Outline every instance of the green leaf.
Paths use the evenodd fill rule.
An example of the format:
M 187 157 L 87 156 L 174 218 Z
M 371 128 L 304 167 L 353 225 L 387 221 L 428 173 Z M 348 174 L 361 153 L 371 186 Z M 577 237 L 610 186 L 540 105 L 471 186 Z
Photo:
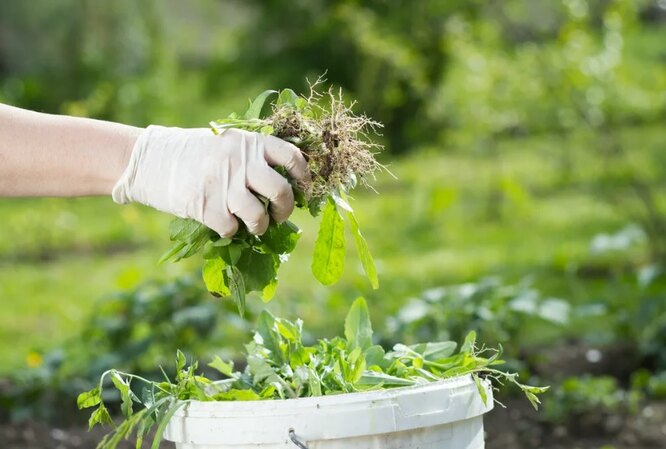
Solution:
M 366 361 L 368 367 L 376 366 L 382 369 L 386 369 L 390 363 L 385 359 L 385 351 L 381 346 L 377 345 L 373 345 L 366 349 L 364 354 Z
M 533 393 L 528 391 L 524 392 L 527 398 L 530 402 L 534 409 L 538 411 L 539 407 L 541 403 L 539 398 Z
M 227 283 L 224 273 L 227 266 L 223 259 L 218 257 L 206 260 L 204 264 L 202 273 L 204 282 L 208 291 L 221 296 L 231 296 L 231 291 Z
M 233 362 L 227 362 L 223 361 L 220 357 L 216 355 L 213 360 L 207 365 L 215 369 L 226 376 L 232 377 L 234 373 L 233 371 L 234 367 Z
M 177 242 L 160 258 L 160 263 L 170 260 L 174 262 L 192 256 L 201 250 L 211 238 L 214 234 L 214 232 L 200 223 L 191 219 L 175 218 L 170 224 L 170 236 L 171 240 Z
M 550 388 L 550 386 L 540 387 L 521 384 L 520 386 L 521 390 L 535 394 L 541 394 L 547 392 Z
M 488 398 L 487 396 L 487 392 L 485 387 L 482 383 L 480 378 L 475 374 L 472 374 L 472 377 L 476 385 L 478 391 L 485 406 L 486 405 L 487 405 Z
M 159 446 L 163 437 L 164 431 L 169 422 L 177 410 L 184 405 L 184 402 L 176 402 L 171 405 L 160 419 L 151 447 L 151 449 L 159 449 Z
M 295 101 L 295 105 L 298 110 L 303 111 L 309 108 L 309 105 L 306 99 L 301 97 L 298 97 Z
M 282 362 L 280 346 L 280 337 L 276 327 L 275 321 L 276 321 L 275 317 L 264 309 L 260 314 L 257 321 L 257 332 L 263 340 L 263 346 L 273 353 L 273 357 Z
M 252 390 L 244 389 L 233 389 L 224 392 L 216 393 L 213 398 L 213 399 L 217 401 L 251 401 L 262 400 L 261 396 Z
M 150 430 L 154 426 L 154 422 L 150 416 L 145 416 L 141 421 L 138 427 L 136 435 L 136 444 L 135 449 L 141 449 L 143 446 L 143 438 Z
M 276 319 L 275 323 L 278 330 L 279 334 L 290 342 L 298 342 L 300 339 L 300 332 L 297 326 L 290 322 L 286 320 L 280 319 Z
M 262 291 L 261 297 L 263 302 L 266 303 L 270 302 L 274 296 L 276 292 L 277 286 L 277 279 L 273 279 L 268 285 L 266 285 Z
M 118 372 L 114 370 L 111 373 L 111 379 L 116 389 L 120 392 L 121 400 L 121 411 L 124 417 L 128 418 L 132 415 L 133 409 L 132 393 L 130 389 L 129 383 L 125 381 Z
M 323 395 L 322 383 L 317 373 L 314 369 L 308 367 L 308 385 L 309 391 L 311 396 L 319 396 Z
M 78 409 L 82 409 L 97 406 L 101 401 L 101 394 L 100 387 L 98 386 L 90 390 L 82 393 L 78 395 L 77 402 Z
M 353 212 L 348 211 L 347 214 L 359 257 L 367 277 L 369 279 L 373 289 L 379 289 L 379 281 L 375 264 L 369 249 L 367 242 L 361 233 L 358 223 Z
M 104 425 L 108 424 L 113 426 L 113 421 L 108 411 L 102 402 L 100 403 L 98 408 L 92 413 L 89 419 L 89 429 L 92 429 L 96 424 Z
M 279 93 L 275 90 L 266 90 L 256 97 L 255 100 L 251 102 L 250 106 L 244 115 L 245 119 L 260 119 L 262 111 L 267 100 L 271 96 Z
M 262 127 L 259 130 L 260 133 L 264 135 L 272 135 L 275 131 L 273 126 L 267 125 Z
M 449 357 L 454 354 L 457 344 L 451 341 L 444 341 L 446 342 L 425 343 L 409 346 L 409 348 L 423 356 L 423 358 L 429 361 L 438 361 Z
M 231 295 L 237 306 L 240 316 L 243 317 L 245 312 L 246 304 L 246 288 L 244 276 L 237 266 L 232 265 L 227 267 L 226 273 Z
M 345 320 L 345 337 L 348 343 L 349 348 L 352 349 L 358 348 L 365 349 L 372 347 L 372 336 L 373 332 L 369 315 L 367 304 L 364 298 L 358 298 L 353 304 Z
M 470 331 L 466 336 L 463 344 L 461 347 L 460 352 L 463 353 L 470 353 L 474 350 L 477 336 L 475 331 Z
M 188 244 L 184 242 L 177 242 L 168 249 L 161 257 L 158 262 L 158 264 L 162 264 L 166 262 L 171 260 L 175 261 L 183 258 L 176 256 L 183 251 L 183 250 Z
M 272 254 L 263 254 L 247 248 L 241 255 L 236 266 L 239 271 L 244 274 L 245 291 L 248 293 L 253 291 L 262 292 L 264 288 L 273 282 L 277 277 L 277 268 L 279 265 L 279 256 Z
M 199 238 L 203 235 L 208 233 L 208 229 L 204 225 L 193 219 L 175 218 L 169 224 L 170 239 L 173 241 L 184 241 L 191 242 Z
M 362 349 L 358 347 L 352 351 L 349 356 L 349 361 L 351 369 L 348 380 L 352 383 L 357 383 L 361 378 L 366 369 L 366 361 Z
M 248 251 L 248 247 L 247 244 L 243 244 L 246 242 L 234 242 L 227 246 L 226 246 L 225 250 L 222 250 L 221 253 L 228 252 L 228 260 L 224 260 L 230 265 L 236 265 L 244 251 Z
M 300 97 L 291 89 L 287 88 L 280 91 L 276 104 L 277 105 L 290 104 L 288 105 L 296 106 L 296 100 Z
M 289 221 L 286 221 L 282 223 L 277 223 L 271 222 L 267 230 L 259 239 L 269 252 L 275 254 L 287 254 L 293 252 L 300 237 L 301 231 L 296 225 Z
M 407 386 L 414 385 L 415 381 L 408 379 L 402 378 L 379 372 L 373 371 L 365 371 L 362 376 L 358 383 L 360 385 L 366 385 L 401 386 Z
M 345 245 L 344 222 L 337 209 L 333 200 L 329 199 L 326 204 L 315 245 L 312 263 L 312 271 L 316 279 L 324 285 L 331 285 L 338 281 L 344 272 Z
M 222 247 L 227 246 L 233 242 L 233 240 L 231 238 L 221 237 L 220 238 L 214 241 L 213 244 L 214 247 Z
M 176 368 L 178 373 L 185 369 L 186 363 L 186 358 L 184 354 L 181 350 L 177 350 L 176 357 Z

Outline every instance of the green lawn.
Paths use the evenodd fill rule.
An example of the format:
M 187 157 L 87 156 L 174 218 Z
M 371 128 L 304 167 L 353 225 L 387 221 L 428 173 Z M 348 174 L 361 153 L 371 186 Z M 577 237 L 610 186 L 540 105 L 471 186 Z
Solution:
M 309 260 L 317 226 L 300 211 L 293 218 L 305 230 L 299 246 L 281 272 L 281 284 L 270 308 L 289 317 L 300 315 L 310 328 L 326 336 L 338 332 L 349 303 L 358 295 L 365 295 L 371 301 L 376 327 L 382 329 L 382 317 L 397 310 L 410 296 L 429 287 L 475 279 L 493 272 L 514 280 L 531 273 L 546 292 L 578 302 L 587 298 L 570 284 L 566 273 L 569 266 L 606 262 L 590 256 L 590 241 L 599 232 L 615 232 L 630 222 L 629 207 L 606 199 L 596 188 L 608 175 L 590 147 L 589 135 L 566 138 L 547 136 L 507 140 L 499 144 L 500 159 L 477 153 L 426 148 L 402 160 L 392 161 L 389 166 L 398 180 L 382 173 L 375 184 L 380 195 L 370 192 L 358 193 L 353 203 L 380 270 L 381 289 L 372 292 L 352 251 L 343 282 L 331 289 L 318 285 L 309 273 Z M 144 278 L 169 278 L 196 268 L 199 262 L 160 266 L 155 262 L 167 247 L 167 216 L 138 206 L 119 207 L 106 198 L 69 200 L 0 200 L 0 343 L 1 373 L 22 366 L 31 350 L 45 350 L 77 332 L 90 309 L 91 301 L 115 289 L 131 287 Z M 645 178 L 658 179 L 661 168 L 657 166 L 666 143 L 666 134 L 658 127 L 624 129 L 619 136 L 633 151 L 627 166 Z M 564 178 L 562 169 L 563 147 L 572 157 L 573 165 Z M 631 196 L 621 185 L 609 184 L 605 188 L 628 200 Z

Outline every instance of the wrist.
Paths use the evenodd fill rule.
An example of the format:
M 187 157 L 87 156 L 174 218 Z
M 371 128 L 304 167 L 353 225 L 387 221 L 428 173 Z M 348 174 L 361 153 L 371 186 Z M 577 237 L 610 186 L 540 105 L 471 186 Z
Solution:
M 106 167 L 102 167 L 103 171 L 103 175 L 101 181 L 101 193 L 108 195 L 112 194 L 114 188 L 128 168 L 135 145 L 139 137 L 145 129 L 129 126 L 124 126 L 118 133 L 117 142 L 110 156 Z

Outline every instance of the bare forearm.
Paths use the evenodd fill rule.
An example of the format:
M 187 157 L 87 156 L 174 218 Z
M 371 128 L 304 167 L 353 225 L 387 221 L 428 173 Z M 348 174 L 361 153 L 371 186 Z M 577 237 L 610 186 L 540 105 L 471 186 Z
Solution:
M 0 104 L 0 196 L 67 196 L 108 195 L 126 167 L 134 144 L 141 130 L 130 126 L 96 120 L 36 113 Z

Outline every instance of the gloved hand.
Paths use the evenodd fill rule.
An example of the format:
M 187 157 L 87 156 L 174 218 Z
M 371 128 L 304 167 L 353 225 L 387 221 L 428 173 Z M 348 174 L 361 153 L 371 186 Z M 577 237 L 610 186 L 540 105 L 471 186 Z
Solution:
M 269 213 L 278 222 L 286 220 L 295 207 L 292 188 L 285 178 L 270 166 L 283 166 L 295 180 L 305 179 L 309 174 L 306 161 L 298 148 L 278 138 L 230 128 L 218 137 L 208 129 L 187 129 L 150 126 L 139 136 L 134 146 L 128 166 L 112 191 L 113 201 L 123 204 L 134 201 L 183 218 L 192 218 L 204 224 L 224 237 L 232 236 L 238 229 L 237 217 L 243 221 L 251 233 L 260 235 L 268 228 L 269 217 L 263 204 L 252 192 L 262 195 L 270 201 Z

